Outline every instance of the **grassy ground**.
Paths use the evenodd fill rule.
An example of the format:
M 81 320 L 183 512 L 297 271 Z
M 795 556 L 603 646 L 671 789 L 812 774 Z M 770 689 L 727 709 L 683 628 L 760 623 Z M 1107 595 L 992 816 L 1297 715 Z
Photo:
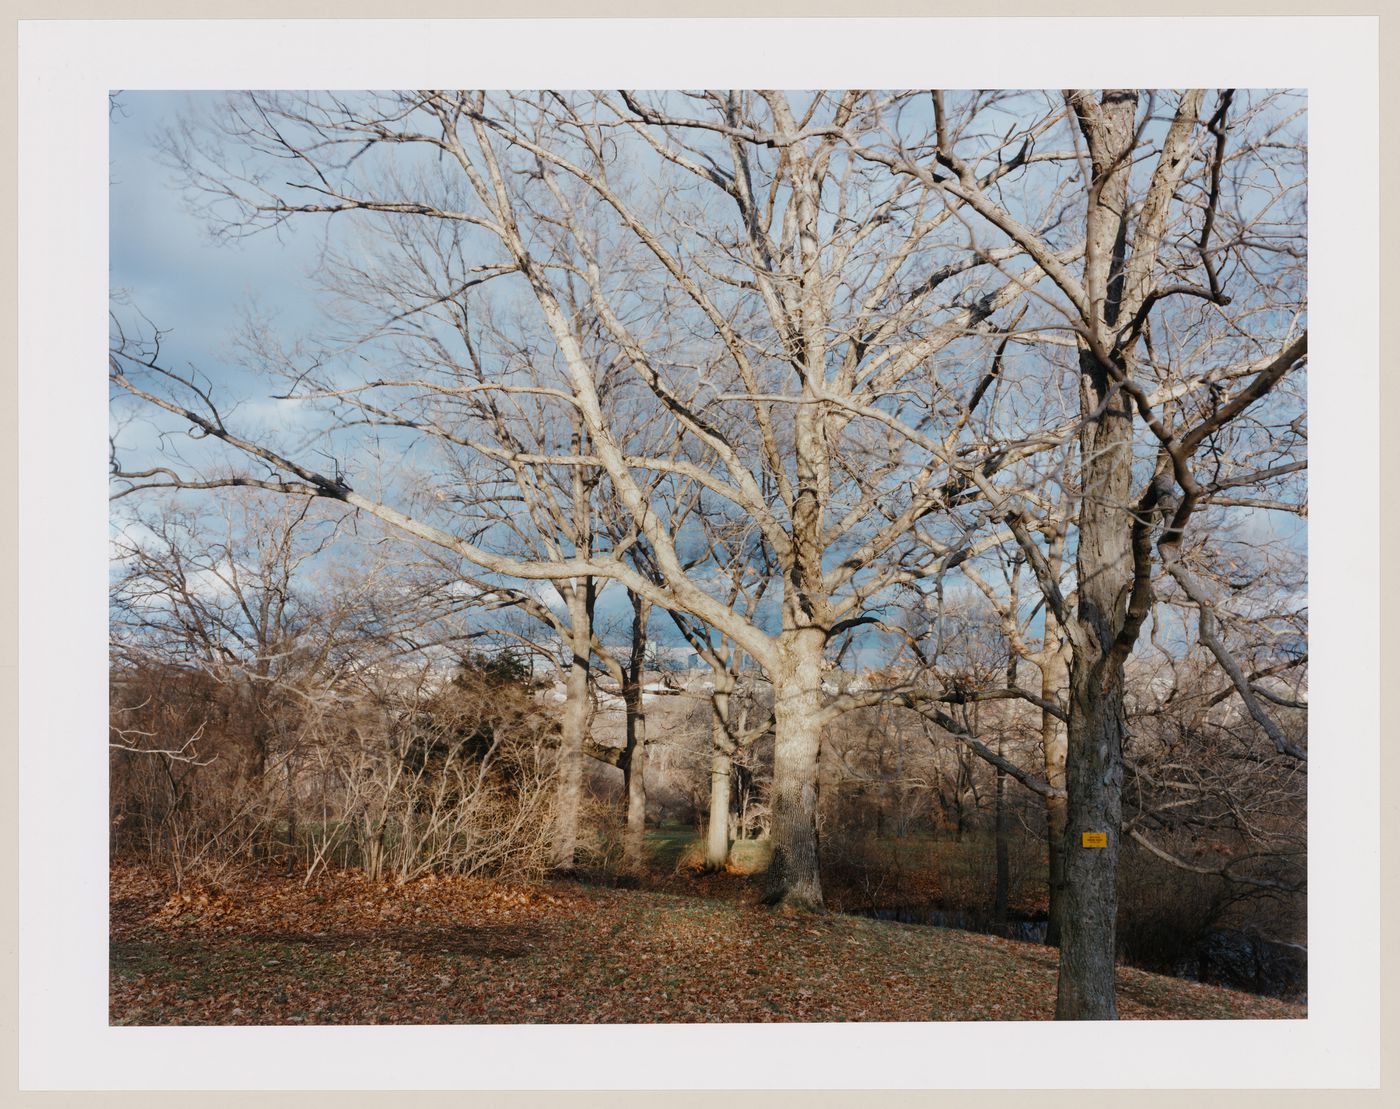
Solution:
M 172 895 L 157 874 L 138 868 L 113 872 L 110 1018 L 113 1024 L 334 1024 L 879 1021 L 1048 1019 L 1053 1013 L 1056 965 L 1051 949 L 986 936 L 843 916 L 784 916 L 758 907 L 746 886 L 726 900 L 654 890 L 617 890 L 563 883 L 524 885 L 462 879 L 428 879 L 403 886 L 367 882 L 358 872 L 329 873 L 305 888 L 296 880 L 264 877 Z M 1307 1012 L 1299 1006 L 1123 968 L 1119 974 L 1120 1012 L 1128 1019 L 1302 1018 Z
M 650 866 L 655 874 L 664 875 L 675 872 L 692 873 L 702 868 L 704 859 L 704 842 L 692 825 L 668 824 L 651 830 L 647 833 L 647 848 Z M 759 873 L 766 869 L 771 853 L 768 841 L 764 840 L 739 840 L 731 843 L 727 868 L 731 873 L 745 876 Z

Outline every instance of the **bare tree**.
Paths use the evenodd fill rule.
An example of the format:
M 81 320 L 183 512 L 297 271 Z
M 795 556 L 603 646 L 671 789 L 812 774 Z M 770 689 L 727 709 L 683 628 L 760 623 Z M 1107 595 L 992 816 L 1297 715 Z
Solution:
M 367 579 L 361 578 L 360 589 L 329 599 L 307 585 L 313 572 L 335 580 L 330 558 L 340 521 L 319 516 L 308 500 L 273 502 L 229 498 L 217 505 L 192 506 L 167 499 L 125 514 L 113 541 L 112 627 L 114 750 L 159 759 L 168 789 L 164 801 L 144 804 L 143 820 L 161 825 L 177 875 L 213 850 L 236 840 L 240 849 L 268 854 L 275 845 L 269 829 L 279 819 L 285 823 L 284 844 L 294 845 L 297 833 L 296 780 L 301 751 L 325 708 L 325 693 L 347 664 L 346 645 L 365 636 Z
M 1037 537 L 1037 498 L 1028 487 L 984 491 L 1036 572 L 1047 605 L 1069 644 L 1067 791 L 1059 1017 L 1112 1018 L 1116 864 L 1121 832 L 1124 667 L 1153 608 L 1155 566 L 1165 570 L 1198 611 L 1198 632 L 1278 751 L 1300 758 L 1304 752 L 1272 722 L 1218 633 L 1212 600 L 1182 554 L 1187 527 L 1214 494 L 1277 482 L 1303 467 L 1301 408 L 1295 395 L 1280 392 L 1305 362 L 1302 195 L 1306 180 L 1294 113 L 1276 97 L 1219 92 L 1208 115 L 1202 91 L 1180 94 L 1164 119 L 1157 115 L 1158 98 L 1127 90 L 1075 90 L 1026 128 L 1027 142 L 1068 118 L 1070 137 L 1082 142 L 1083 169 L 1070 189 L 1080 195 L 1084 249 L 1082 277 L 1055 260 L 1056 238 L 1029 226 L 980 183 L 962 151 L 974 114 L 946 112 L 935 93 L 939 129 L 927 160 L 887 147 L 869 154 L 895 172 L 938 182 L 1043 267 L 1048 280 L 1041 295 L 1078 351 L 1079 453 L 1074 472 L 1074 603 L 1068 601 Z M 1085 834 L 1107 836 L 1107 847 L 1090 849 Z M 1265 455 L 1264 465 L 1240 464 Z M 1147 473 L 1135 465 L 1145 452 Z
M 676 629 L 695 654 L 710 670 L 709 687 L 711 748 L 704 867 L 711 871 L 724 870 L 730 851 L 730 817 L 736 757 L 762 735 L 772 731 L 771 713 L 750 725 L 751 696 L 741 717 L 734 709 L 745 666 L 745 655 L 732 638 L 686 613 L 674 610 L 668 612 Z M 725 505 L 710 506 L 701 492 L 691 518 L 700 532 L 693 544 L 697 552 L 687 565 L 700 572 L 717 599 L 749 620 L 754 620 L 774 577 L 775 566 L 761 531 L 752 519 L 736 519 L 723 511 Z M 644 546 L 638 550 L 650 574 L 660 577 Z
M 928 567 L 909 560 L 908 536 L 974 487 L 968 475 L 1071 435 L 1063 428 L 1013 449 L 959 443 L 962 405 L 947 386 L 984 344 L 977 331 L 1042 278 L 1042 261 L 998 273 L 1022 248 L 983 251 L 963 235 L 961 208 L 938 183 L 896 174 L 851 152 L 862 136 L 874 142 L 894 121 L 891 98 L 860 93 L 792 98 L 779 94 L 708 93 L 644 103 L 631 95 L 488 97 L 480 94 L 418 93 L 392 96 L 245 98 L 225 115 L 222 141 L 290 161 L 298 176 L 287 189 L 267 191 L 267 178 L 237 172 L 216 145 L 179 148 L 193 181 L 217 201 L 236 202 L 235 231 L 319 213 L 357 212 L 392 245 L 400 264 L 425 278 L 383 315 L 385 331 L 412 315 L 479 301 L 511 276 L 539 314 L 516 322 L 519 349 L 548 352 L 558 383 L 545 387 L 496 376 L 465 385 L 458 369 L 471 360 L 433 350 L 439 377 L 362 381 L 352 389 L 456 399 L 464 389 L 546 397 L 577 422 L 588 452 L 556 453 L 550 462 L 596 470 L 651 550 L 659 576 L 643 579 L 617 549 L 529 560 L 498 554 L 232 433 L 215 410 L 194 413 L 200 428 L 273 466 L 287 484 L 346 502 L 456 551 L 487 570 L 519 578 L 612 577 L 663 608 L 690 613 L 731 638 L 771 676 L 777 696 L 771 900 L 820 906 L 815 805 L 825 648 L 892 585 L 920 577 Z M 691 582 L 677 535 L 651 507 L 658 474 L 675 486 L 699 486 L 759 523 L 782 576 L 781 630 L 769 633 Z M 606 394 L 614 367 L 644 399 L 673 443 L 668 452 L 637 453 L 631 426 L 610 419 Z M 168 371 L 155 392 L 118 372 L 116 384 L 181 415 L 195 409 L 170 399 Z M 950 524 L 943 554 L 971 541 L 966 518 Z M 989 188 L 1010 170 L 991 153 L 979 181 Z M 891 398 L 935 391 L 901 418 Z M 942 437 L 920 432 L 921 411 L 950 424 Z M 1024 156 L 1016 165 L 1070 158 L 1064 151 Z M 947 373 L 931 382 L 926 368 L 943 354 Z M 1051 260 L 1060 269 L 1079 253 L 1073 244 Z

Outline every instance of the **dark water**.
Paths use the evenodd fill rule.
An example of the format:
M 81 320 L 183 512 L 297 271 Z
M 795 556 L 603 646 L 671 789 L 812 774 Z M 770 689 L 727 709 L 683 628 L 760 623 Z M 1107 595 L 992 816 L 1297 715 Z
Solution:
M 1138 958 L 1130 960 L 1131 964 L 1154 972 L 1273 997 L 1306 1000 L 1307 954 L 1305 947 L 1268 940 L 1242 930 L 1221 928 L 1211 929 L 1185 946 L 1185 951 L 1160 959 Z M 949 909 L 926 905 L 860 911 L 857 915 L 903 923 L 973 931 L 1043 945 L 1049 925 L 1045 917 L 1013 917 L 999 922 L 991 914 Z
M 1305 1000 L 1307 983 L 1307 951 L 1305 947 L 1269 940 L 1241 930 L 1220 928 L 1209 930 L 1192 945 L 1188 953 L 1165 965 L 1145 968 L 1201 982 L 1277 997 Z
M 1044 943 L 1049 923 L 1045 918 L 1019 917 L 1014 915 L 1006 921 L 997 921 L 991 915 L 927 906 L 902 906 L 896 908 L 862 911 L 858 915 L 903 923 L 957 929 L 1001 936 L 1027 942 Z

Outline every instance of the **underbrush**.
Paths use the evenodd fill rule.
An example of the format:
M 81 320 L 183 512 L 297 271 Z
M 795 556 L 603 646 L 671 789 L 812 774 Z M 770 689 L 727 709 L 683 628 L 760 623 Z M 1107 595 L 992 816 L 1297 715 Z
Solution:
M 1245 897 L 1218 877 L 1185 871 L 1129 844 L 1121 855 L 1117 933 L 1119 962 L 1153 971 L 1289 997 L 1303 998 L 1306 990 L 1306 950 L 1297 939 L 1305 935 L 1305 902 L 1303 896 Z M 914 923 L 936 924 L 1043 942 L 1048 917 L 1047 862 L 1043 841 L 1019 827 L 1007 840 L 1007 905 L 1004 915 L 996 910 L 996 841 L 989 830 L 973 829 L 961 836 L 933 831 L 891 838 L 865 834 L 827 834 L 821 842 L 822 881 L 828 909 Z M 654 891 L 751 903 L 758 901 L 772 848 L 766 839 L 736 841 L 723 873 L 704 874 L 701 831 L 689 825 L 670 824 L 648 829 L 648 872 L 640 877 L 621 874 L 621 822 L 614 806 L 590 804 L 581 833 L 577 876 L 595 887 L 638 886 Z M 397 859 L 396 867 L 368 867 L 354 837 L 303 824 L 302 834 L 340 840 L 341 851 L 321 857 L 319 865 L 289 867 L 287 858 L 208 854 L 199 868 L 185 868 L 172 883 L 177 892 L 217 890 L 275 874 L 296 874 L 308 885 L 318 872 L 361 873 L 371 882 L 383 876 L 401 884 L 421 878 L 476 874 L 523 881 L 544 876 L 542 841 L 532 838 L 528 865 L 481 867 L 442 864 L 453 860 L 421 850 L 413 854 L 390 838 L 385 855 Z M 183 902 L 167 907 L 178 916 L 187 905 Z
M 863 912 L 897 908 L 918 903 L 985 917 L 994 909 L 996 882 L 995 840 L 991 832 L 967 831 L 961 838 L 945 833 L 926 832 L 898 837 L 877 837 L 873 835 L 834 834 L 824 837 L 821 846 L 822 880 L 829 905 L 842 911 Z M 1019 831 L 1008 838 L 1008 911 L 1018 916 L 1033 916 L 1046 910 L 1044 845 Z

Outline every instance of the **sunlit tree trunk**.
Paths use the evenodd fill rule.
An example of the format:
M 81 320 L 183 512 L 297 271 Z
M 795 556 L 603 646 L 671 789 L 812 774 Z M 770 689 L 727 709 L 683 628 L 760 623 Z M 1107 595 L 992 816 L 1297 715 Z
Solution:
M 710 788 L 704 868 L 709 871 L 722 871 L 727 863 L 730 843 L 729 833 L 733 763 L 733 740 L 730 733 L 730 702 L 732 691 L 732 681 L 727 674 L 715 671 L 715 688 L 711 698 L 711 741 Z
M 821 682 L 824 633 L 815 627 L 782 634 L 779 647 L 779 662 L 774 682 L 774 722 L 775 732 L 771 838 L 773 851 L 767 878 L 766 901 L 779 906 L 818 911 L 823 905 L 818 863 L 817 801 L 822 699 Z
M 1050 712 L 1041 710 L 1041 727 L 1045 780 L 1058 794 L 1044 796 L 1047 832 L 1048 865 L 1048 921 L 1046 943 L 1057 947 L 1060 942 L 1064 889 L 1065 830 L 1067 819 L 1067 800 L 1064 794 L 1065 784 L 1066 737 L 1063 723 Z M 1056 702 L 1063 692 L 1067 678 L 1066 652 L 1062 644 L 1054 643 L 1052 637 L 1053 615 L 1046 614 L 1046 647 L 1040 659 L 1042 701 Z
M 581 810 L 583 758 L 589 730 L 589 667 L 592 615 L 590 597 L 593 587 L 591 580 L 578 579 L 567 597 L 570 621 L 569 645 L 571 656 L 566 685 L 566 698 L 561 710 L 558 761 L 558 784 L 553 841 L 553 864 L 558 871 L 567 872 L 575 867 Z

